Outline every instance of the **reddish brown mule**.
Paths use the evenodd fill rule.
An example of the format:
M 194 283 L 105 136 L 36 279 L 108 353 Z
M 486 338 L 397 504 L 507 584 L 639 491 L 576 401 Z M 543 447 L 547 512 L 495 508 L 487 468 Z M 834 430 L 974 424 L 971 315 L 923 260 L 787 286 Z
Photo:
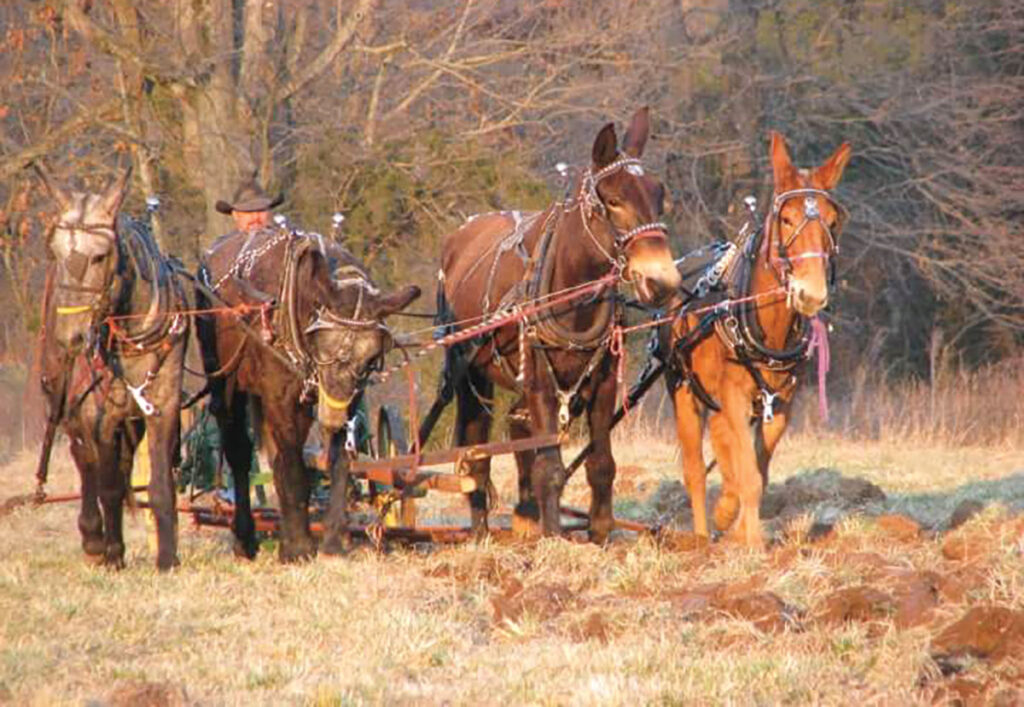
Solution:
M 673 396 L 685 481 L 693 508 L 695 534 L 707 537 L 706 470 L 702 450 L 703 416 L 711 407 L 709 423 L 713 450 L 723 476 L 723 492 L 714 509 L 715 526 L 723 531 L 732 527 L 733 536 L 747 546 L 763 546 L 759 509 L 763 487 L 767 482 L 769 461 L 787 425 L 789 406 L 797 385 L 792 370 L 808 356 L 809 320 L 827 304 L 829 296 L 829 262 L 836 252 L 842 209 L 827 193 L 838 184 L 852 151 L 846 142 L 821 166 L 813 170 L 799 170 L 792 164 L 783 136 L 771 133 L 771 155 L 774 183 L 772 208 L 764 229 L 752 235 L 728 273 L 730 296 L 764 296 L 753 302 L 734 306 L 710 328 L 693 314 L 678 318 L 672 328 L 674 375 L 668 377 Z
M 679 282 L 662 223 L 664 187 L 639 164 L 650 128 L 647 108 L 635 113 L 620 152 L 612 123 L 600 130 L 592 147 L 592 166 L 583 174 L 572 199 L 539 212 L 500 212 L 475 217 L 443 240 L 442 294 L 450 305 L 450 321 L 462 321 L 508 310 L 541 297 L 586 285 L 614 273 L 631 282 L 645 302 L 660 302 L 673 293 Z M 619 314 L 611 285 L 589 297 L 535 316 L 520 327 L 514 323 L 451 352 L 446 368 L 457 397 L 456 439 L 460 445 L 487 441 L 492 419 L 490 403 L 494 383 L 522 394 L 510 414 L 510 433 L 515 439 L 565 430 L 571 417 L 586 412 L 594 450 L 587 460 L 587 477 L 592 490 L 590 524 L 592 540 L 603 542 L 613 526 L 612 487 L 615 471 L 609 436 L 615 400 L 614 356 L 609 354 L 610 333 Z M 517 455 L 520 501 L 516 515 L 533 520 L 539 519 L 545 534 L 560 533 L 559 501 L 566 473 L 557 447 Z M 470 472 L 480 489 L 469 494 L 474 529 L 480 534 L 487 529 L 489 460 L 472 462 Z

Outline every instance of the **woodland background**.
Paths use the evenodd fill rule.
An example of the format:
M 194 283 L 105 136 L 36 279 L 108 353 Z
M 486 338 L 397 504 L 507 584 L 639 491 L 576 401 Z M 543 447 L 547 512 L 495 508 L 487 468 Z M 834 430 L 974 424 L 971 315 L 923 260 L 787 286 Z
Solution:
M 257 170 L 263 183 L 289 197 L 282 210 L 295 225 L 327 232 L 332 211 L 345 212 L 348 243 L 385 285 L 414 281 L 426 289 L 418 310 L 430 310 L 439 238 L 471 213 L 492 209 L 541 207 L 562 190 L 554 163 L 586 163 L 595 133 L 609 119 L 622 125 L 639 105 L 651 105 L 655 128 L 645 159 L 664 179 L 672 200 L 672 246 L 678 254 L 712 240 L 733 237 L 744 221 L 743 196 L 768 197 L 767 132 L 782 130 L 799 165 L 817 164 L 845 139 L 855 152 L 837 195 L 853 214 L 842 240 L 833 347 L 834 426 L 849 434 L 935 434 L 958 442 L 1019 440 L 1024 266 L 1024 2 L 1010 0 L 166 0 L 5 0 L 0 6 L 0 405 L 0 452 L 31 441 L 28 422 L 42 416 L 32 401 L 32 361 L 51 207 L 24 164 L 43 156 L 55 173 L 76 186 L 99 187 L 129 160 L 136 166 L 127 210 L 140 213 L 145 194 L 161 196 L 157 233 L 166 249 L 192 264 L 199 249 L 229 227 L 212 204 L 231 195 L 239 178 Z

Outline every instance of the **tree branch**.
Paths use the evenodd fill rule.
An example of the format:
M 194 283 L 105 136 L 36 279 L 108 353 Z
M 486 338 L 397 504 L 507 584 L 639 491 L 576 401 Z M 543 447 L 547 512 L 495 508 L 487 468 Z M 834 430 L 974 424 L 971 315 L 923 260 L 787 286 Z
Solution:
M 356 8 L 346 17 L 342 20 L 342 0 L 338 0 L 337 7 L 337 29 L 334 37 L 330 44 L 322 50 L 320 54 L 298 74 L 292 77 L 277 95 L 277 100 L 286 100 L 320 75 L 323 71 L 327 69 L 352 40 L 359 25 L 369 14 L 371 10 L 380 0 L 358 0 Z
M 79 114 L 31 145 L 0 159 L 0 179 L 7 178 L 26 166 L 29 162 L 44 156 L 60 144 L 87 126 L 98 123 L 103 123 L 118 117 L 121 104 L 121 98 L 113 98 L 87 113 Z M 4 138 L 4 146 L 15 149 L 8 139 Z
M 88 41 L 105 53 L 134 66 L 144 75 L 156 82 L 167 85 L 182 81 L 181 77 L 171 75 L 119 40 L 110 32 L 93 21 L 88 15 L 84 13 L 76 0 L 69 0 L 64 7 L 64 14 L 72 28 Z

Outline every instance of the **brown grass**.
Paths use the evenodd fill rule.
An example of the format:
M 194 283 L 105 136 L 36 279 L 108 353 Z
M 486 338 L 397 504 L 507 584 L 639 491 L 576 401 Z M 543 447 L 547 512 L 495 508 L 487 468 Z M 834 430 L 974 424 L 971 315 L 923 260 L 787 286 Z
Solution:
M 847 704 L 855 700 L 888 703 L 928 702 L 938 690 L 968 688 L 941 677 L 929 651 L 933 635 L 979 601 L 1024 610 L 1024 576 L 1019 525 L 996 505 L 958 531 L 971 539 L 961 545 L 985 550 L 965 560 L 945 557 L 944 538 L 898 541 L 868 517 L 849 517 L 827 539 L 813 543 L 799 540 L 800 519 L 791 523 L 790 540 L 764 554 L 750 554 L 718 542 L 707 550 L 671 551 L 647 539 L 621 537 L 605 549 L 553 539 L 524 547 L 493 543 L 442 549 L 396 549 L 383 556 L 361 548 L 346 559 L 282 568 L 267 548 L 253 564 L 233 560 L 225 532 L 182 527 L 182 568 L 164 577 L 154 572 L 142 516 L 128 520 L 128 568 L 118 574 L 86 565 L 80 556 L 73 506 L 22 508 L 0 519 L 0 700 L 21 704 L 193 704 L 503 703 L 588 704 L 781 702 Z M 869 478 L 896 495 L 923 492 L 953 497 L 971 482 L 996 482 L 1024 464 L 1021 452 L 978 448 L 942 449 L 795 437 L 784 442 L 776 467 L 777 479 L 824 464 Z M 634 436 L 629 443 L 618 440 L 620 507 L 642 508 L 660 483 L 679 477 L 674 448 L 663 439 Z M 904 626 L 899 602 L 920 572 L 935 572 L 945 583 L 920 625 Z M 837 622 L 826 615 L 838 592 L 865 585 L 890 598 L 859 619 Z M 1015 661 L 974 660 L 966 675 L 990 696 L 1020 684 Z M 32 459 L 25 457 L 0 470 L 6 495 L 30 491 Z M 56 450 L 53 492 L 76 486 L 64 449 Z M 514 482 L 509 464 L 501 463 L 495 472 L 504 501 L 510 501 Z M 461 501 L 435 497 L 428 506 L 433 512 L 461 513 Z M 586 486 L 581 473 L 566 492 L 569 502 L 586 502 Z

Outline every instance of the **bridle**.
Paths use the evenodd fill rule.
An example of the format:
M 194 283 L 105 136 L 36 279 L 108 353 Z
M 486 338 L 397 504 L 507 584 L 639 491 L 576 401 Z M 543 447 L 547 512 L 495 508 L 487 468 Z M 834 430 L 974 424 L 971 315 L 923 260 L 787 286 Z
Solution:
M 378 290 L 361 270 L 355 267 L 344 268 L 348 276 L 336 279 L 337 271 L 331 275 L 334 287 L 358 287 L 358 294 L 353 312 L 349 317 L 340 316 L 321 304 L 315 311 L 315 315 L 310 323 L 300 328 L 297 309 L 297 268 L 301 250 L 290 247 L 287 257 L 281 299 L 284 304 L 285 353 L 299 367 L 309 372 L 302 384 L 304 396 L 316 388 L 327 407 L 341 411 L 348 407 L 349 401 L 336 399 L 327 392 L 319 370 L 339 365 L 351 370 L 353 366 L 353 343 L 359 332 L 380 331 L 384 332 L 385 340 L 380 352 L 369 364 L 352 373 L 356 391 L 360 390 L 372 373 L 383 368 L 385 356 L 394 337 L 382 320 L 362 318 L 365 293 L 377 294 Z M 308 337 L 319 331 L 337 331 L 342 333 L 342 342 L 331 352 L 325 355 L 309 344 Z M 316 248 L 312 240 L 307 238 L 303 249 Z M 321 249 L 319 253 L 326 259 L 328 255 Z
M 764 231 L 764 243 L 765 267 L 771 267 L 780 283 L 787 286 L 795 261 L 810 259 L 823 259 L 830 271 L 830 281 L 834 276 L 834 259 L 839 253 L 838 237 L 841 233 L 843 224 L 847 218 L 848 212 L 828 191 L 815 188 L 798 188 L 779 193 L 773 199 L 772 208 L 766 220 Z M 813 221 L 817 221 L 826 234 L 824 251 L 807 251 L 794 255 L 789 255 L 789 250 L 806 226 Z M 803 197 L 804 217 L 785 241 L 782 240 L 781 225 L 781 214 L 783 206 L 790 200 Z M 817 198 L 823 198 L 830 204 L 837 214 L 835 231 L 823 220 Z M 771 246 L 775 241 L 777 257 L 771 257 Z
M 664 222 L 650 222 L 639 225 L 628 231 L 622 231 L 615 226 L 608 214 L 607 207 L 598 194 L 597 187 L 602 180 L 623 169 L 635 177 L 643 177 L 644 170 L 641 160 L 633 157 L 623 156 L 595 172 L 592 166 L 584 175 L 580 184 L 580 188 L 575 201 L 580 210 L 585 231 L 603 256 L 623 275 L 627 269 L 627 252 L 638 241 L 650 238 L 667 241 L 668 227 Z M 604 219 L 612 234 L 614 246 L 614 254 L 610 253 L 601 243 L 590 228 L 590 221 L 595 211 Z
M 58 258 L 59 269 L 75 280 L 81 281 L 85 276 L 93 256 L 87 255 L 76 249 L 77 235 L 81 233 L 100 237 L 108 241 L 112 246 L 115 254 L 119 253 L 120 246 L 114 223 L 85 223 L 80 220 L 72 223 L 59 221 L 53 227 L 50 238 L 52 250 L 53 235 L 59 230 L 67 232 L 70 236 L 72 245 L 69 255 L 64 258 Z M 116 262 L 108 267 L 103 284 L 99 286 L 88 286 L 58 278 L 53 287 L 59 290 L 92 295 L 89 302 L 80 304 L 62 305 L 55 305 L 55 313 L 59 316 L 70 316 L 91 312 L 93 316 L 89 329 L 93 330 L 107 310 L 113 297 L 112 291 L 118 266 Z

